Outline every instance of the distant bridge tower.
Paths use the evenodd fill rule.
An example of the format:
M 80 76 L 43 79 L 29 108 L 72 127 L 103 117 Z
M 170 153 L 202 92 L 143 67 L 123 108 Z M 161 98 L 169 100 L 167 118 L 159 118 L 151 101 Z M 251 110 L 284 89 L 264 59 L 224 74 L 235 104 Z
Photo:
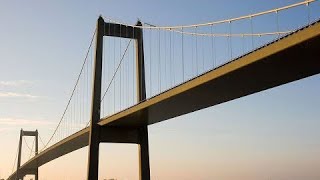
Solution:
M 21 128 L 20 135 L 19 145 L 18 158 L 17 167 L 16 176 L 16 180 L 24 179 L 23 178 L 24 176 L 29 175 L 33 175 L 35 176 L 35 180 L 38 180 L 38 166 L 35 167 L 37 168 L 32 169 L 28 169 L 21 171 L 20 168 L 21 162 L 22 144 L 22 140 L 23 136 L 34 136 L 35 140 L 35 155 L 39 154 L 38 153 L 38 132 L 37 130 L 33 131 L 25 131 L 22 129 Z
M 91 119 L 89 141 L 88 166 L 88 171 L 87 180 L 98 180 L 99 150 L 99 146 L 100 142 L 125 143 L 133 143 L 139 145 L 139 172 L 140 180 L 150 180 L 149 150 L 148 139 L 148 132 L 147 125 L 143 125 L 135 127 L 130 127 L 130 128 L 121 126 L 119 127 L 101 126 L 97 123 L 100 121 L 101 92 L 103 49 L 103 37 L 107 36 L 132 39 L 135 41 L 136 55 L 136 59 L 137 97 L 138 103 L 143 101 L 146 99 L 145 74 L 144 60 L 143 41 L 143 32 L 141 28 L 122 25 L 123 24 L 105 23 L 103 18 L 99 17 L 97 21 L 96 46 L 94 65 L 94 73 L 92 97 L 91 115 Z M 141 26 L 142 24 L 139 20 L 135 26 Z M 146 113 L 141 117 L 147 117 Z

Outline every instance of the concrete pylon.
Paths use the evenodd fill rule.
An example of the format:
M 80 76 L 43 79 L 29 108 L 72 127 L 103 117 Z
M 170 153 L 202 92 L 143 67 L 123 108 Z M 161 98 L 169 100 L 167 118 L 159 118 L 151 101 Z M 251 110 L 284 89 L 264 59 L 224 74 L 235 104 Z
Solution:
M 96 47 L 95 52 L 93 86 L 92 94 L 91 117 L 89 141 L 88 165 L 87 178 L 89 180 L 98 180 L 99 150 L 99 146 L 100 142 L 127 143 L 134 143 L 139 145 L 139 172 L 141 180 L 150 180 L 149 150 L 148 139 L 148 130 L 146 125 L 144 126 L 131 128 L 121 127 L 101 127 L 98 123 L 100 119 L 101 93 L 102 68 L 103 54 L 108 52 L 103 52 L 103 37 L 108 36 L 134 39 L 136 50 L 136 62 L 137 94 L 138 102 L 142 102 L 146 99 L 145 76 L 144 54 L 143 47 L 143 32 L 141 28 L 128 26 L 120 24 L 109 23 L 105 23 L 101 16 L 97 21 Z M 137 26 L 141 26 L 141 21 L 137 21 Z M 111 136 L 112 138 L 107 138 Z
M 103 50 L 103 38 L 105 29 L 104 28 L 105 23 L 101 15 L 97 21 L 96 46 L 94 64 L 94 74 L 92 95 L 91 116 L 90 128 L 89 143 L 88 161 L 87 180 L 98 180 L 98 175 L 99 155 L 100 133 L 100 126 L 97 124 L 100 119 L 101 93 L 102 70 Z
M 143 38 L 143 32 L 141 28 L 137 28 L 136 47 L 136 52 L 137 56 L 136 60 L 137 72 L 136 78 L 137 76 L 137 98 L 138 102 L 142 102 L 142 101 L 146 100 L 146 96 L 145 75 L 144 55 Z M 147 125 L 143 125 L 145 126 L 139 128 L 138 132 L 139 142 L 139 174 L 140 180 L 150 180 L 150 174 L 149 153 L 148 132 L 148 130 Z M 136 25 L 137 26 L 142 26 L 142 24 L 139 20 Z
M 30 169 L 23 171 L 20 170 L 21 162 L 22 146 L 22 142 L 23 136 L 34 136 L 35 140 L 35 155 L 39 154 L 38 153 L 38 130 L 32 131 L 24 131 L 22 128 L 20 131 L 19 147 L 18 154 L 17 166 L 16 175 L 16 180 L 24 179 L 23 178 L 24 176 L 29 175 L 33 175 L 35 176 L 35 180 L 38 180 L 38 166 L 32 169 Z

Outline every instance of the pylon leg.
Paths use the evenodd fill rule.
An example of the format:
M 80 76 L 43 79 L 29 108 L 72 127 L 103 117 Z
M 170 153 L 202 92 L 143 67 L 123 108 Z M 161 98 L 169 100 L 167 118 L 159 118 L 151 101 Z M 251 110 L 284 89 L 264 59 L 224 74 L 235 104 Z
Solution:
M 140 180 L 150 180 L 150 170 L 149 157 L 149 153 L 148 134 L 148 130 L 146 125 L 139 130 L 140 145 L 139 143 L 139 172 Z
M 36 170 L 35 176 L 35 180 L 38 180 L 38 167 Z
M 102 66 L 103 52 L 103 38 L 105 29 L 104 28 L 105 23 L 102 17 L 99 17 L 97 24 L 96 47 L 96 54 L 94 62 L 94 74 L 92 96 L 91 120 L 90 129 L 89 143 L 88 166 L 88 177 L 87 175 L 88 180 L 98 180 L 99 153 L 100 133 L 100 127 L 97 123 L 99 122 L 100 118 L 101 93 Z
M 89 146 L 88 163 L 88 175 L 87 180 L 98 180 L 99 155 L 99 142 L 98 132 L 93 132 L 90 137 L 90 141 L 91 141 Z

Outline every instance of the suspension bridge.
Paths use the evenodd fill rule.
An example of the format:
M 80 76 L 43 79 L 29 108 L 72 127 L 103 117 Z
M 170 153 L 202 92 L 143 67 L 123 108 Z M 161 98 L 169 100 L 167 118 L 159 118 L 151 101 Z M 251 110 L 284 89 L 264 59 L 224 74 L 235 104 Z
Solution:
M 134 26 L 100 15 L 79 74 L 67 104 L 56 127 L 48 140 L 44 141 L 38 131 L 25 131 L 21 129 L 18 148 L 11 175 L 7 180 L 22 179 L 27 175 L 34 175 L 38 179 L 38 168 L 51 161 L 85 146 L 89 146 L 87 179 L 94 180 L 98 179 L 99 143 L 131 143 L 139 145 L 140 179 L 146 180 L 150 179 L 149 151 L 148 138 L 148 126 L 156 123 L 239 98 L 320 73 L 320 64 L 318 60 L 320 43 L 320 13 L 311 11 L 312 6 L 320 6 L 316 0 L 308 0 L 287 6 L 239 17 L 199 24 L 171 26 L 159 26 L 154 24 L 138 21 Z M 22 164 L 22 143 L 26 144 L 30 152 L 29 160 Z M 24 136 L 34 136 L 34 143 L 29 145 Z M 296 24 L 285 24 L 288 18 L 296 17 Z M 264 26 L 259 24 L 269 24 Z

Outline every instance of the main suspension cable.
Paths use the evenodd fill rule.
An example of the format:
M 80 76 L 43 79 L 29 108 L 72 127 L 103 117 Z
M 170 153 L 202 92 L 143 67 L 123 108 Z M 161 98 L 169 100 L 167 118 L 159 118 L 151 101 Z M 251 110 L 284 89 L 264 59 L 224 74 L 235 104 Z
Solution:
M 227 19 L 223 20 L 215 21 L 204 23 L 195 24 L 189 25 L 167 26 L 159 26 L 155 27 L 149 26 L 140 26 L 132 25 L 120 22 L 121 21 L 112 20 L 114 19 L 107 17 L 103 17 L 111 22 L 125 25 L 137 28 L 154 29 L 167 29 L 165 30 L 171 29 L 175 29 L 188 28 L 204 26 L 214 25 L 226 23 L 240 20 L 247 19 L 263 15 L 285 10 L 299 6 L 310 4 L 310 3 L 318 1 L 319 0 L 304 0 L 304 1 L 296 3 L 278 8 L 275 8 L 270 10 L 264 11 L 257 13 L 247 15 L 234 18 Z
M 83 70 L 88 58 L 90 50 L 92 46 L 95 35 L 97 31 L 97 29 L 95 29 L 89 46 L 85 57 L 79 74 L 77 78 L 76 83 L 73 89 L 70 97 L 67 104 L 65 109 L 61 117 L 59 122 L 50 138 L 49 139 L 47 143 L 45 143 L 45 145 L 40 151 L 44 150 L 49 144 L 53 138 L 57 131 L 64 117 L 71 102 L 72 98 L 74 95 L 75 91 L 80 79 L 81 73 L 82 75 Z

